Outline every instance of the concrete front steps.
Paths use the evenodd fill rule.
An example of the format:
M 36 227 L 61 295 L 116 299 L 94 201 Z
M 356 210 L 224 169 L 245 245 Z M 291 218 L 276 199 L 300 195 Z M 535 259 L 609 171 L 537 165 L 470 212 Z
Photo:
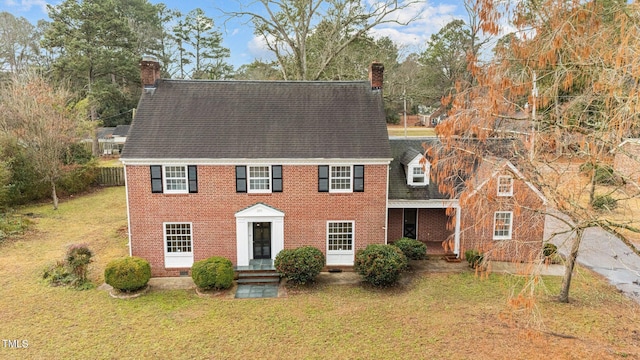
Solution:
M 237 285 L 278 285 L 280 281 L 280 277 L 278 273 L 274 270 L 237 270 L 238 274 Z

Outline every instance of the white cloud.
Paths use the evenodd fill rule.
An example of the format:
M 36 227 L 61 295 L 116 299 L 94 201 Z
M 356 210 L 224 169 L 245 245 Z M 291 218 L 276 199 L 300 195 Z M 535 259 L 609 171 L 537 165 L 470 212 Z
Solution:
M 372 29 L 371 33 L 374 38 L 388 37 L 401 48 L 412 48 L 414 49 L 424 47 L 432 34 L 436 33 L 445 25 L 451 21 L 463 17 L 457 13 L 459 6 L 448 4 L 439 4 L 431 5 L 426 2 L 415 3 L 404 9 L 393 14 L 393 19 L 403 23 L 413 19 L 408 25 L 401 25 L 397 23 L 388 23 L 382 24 Z
M 247 49 L 249 53 L 248 56 L 256 59 L 260 59 L 268 61 L 274 60 L 274 56 L 272 52 L 268 48 L 265 39 L 261 36 L 254 36 L 247 44 Z
M 46 9 L 47 1 L 45 0 L 5 0 L 4 2 L 7 7 L 14 8 L 21 12 L 26 12 L 31 11 L 32 8 L 35 7 L 37 8 L 45 14 L 47 13 L 47 7 Z

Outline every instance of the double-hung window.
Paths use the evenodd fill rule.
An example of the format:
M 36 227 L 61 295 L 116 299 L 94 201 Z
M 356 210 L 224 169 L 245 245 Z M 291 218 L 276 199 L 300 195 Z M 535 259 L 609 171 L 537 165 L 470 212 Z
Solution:
M 351 192 L 351 166 L 344 166 L 330 166 L 330 192 Z
M 409 185 L 427 185 L 427 176 L 422 165 L 413 165 L 409 166 L 410 171 L 409 178 Z
M 358 192 L 364 192 L 364 165 L 320 165 L 318 168 L 318 191 L 321 192 L 343 193 Z
M 510 211 L 499 211 L 494 213 L 494 225 L 493 240 L 510 240 L 512 237 L 513 213 Z
M 271 192 L 271 183 L 270 166 L 248 166 L 249 177 L 248 179 L 249 185 L 248 193 L 264 193 Z
M 507 175 L 502 175 L 498 177 L 497 194 L 499 196 L 512 196 L 513 194 L 513 179 L 511 176 Z
M 152 193 L 182 194 L 191 193 L 198 193 L 197 166 L 193 165 L 167 165 L 163 166 L 159 165 L 151 165 L 150 169 L 151 187 Z
M 283 172 L 282 165 L 238 165 L 235 170 L 236 180 L 236 192 L 241 193 L 274 193 L 283 191 Z

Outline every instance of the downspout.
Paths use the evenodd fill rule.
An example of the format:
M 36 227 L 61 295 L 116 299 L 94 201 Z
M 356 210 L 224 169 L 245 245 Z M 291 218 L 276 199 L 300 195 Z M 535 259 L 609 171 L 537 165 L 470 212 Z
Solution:
M 125 161 L 121 160 L 123 164 L 125 181 L 125 193 L 126 197 L 127 213 L 127 223 L 128 237 L 129 257 L 133 256 L 132 254 L 131 237 L 132 239 L 131 232 L 131 223 L 130 208 L 128 192 L 128 188 L 127 167 L 125 163 Z
M 385 229 L 384 244 L 388 244 L 388 215 L 389 205 L 388 207 L 389 199 L 388 197 L 389 193 L 389 180 L 390 164 L 390 160 L 387 164 L 387 169 L 386 190 L 386 197 L 385 204 L 386 202 L 385 211 L 385 218 L 384 231 Z

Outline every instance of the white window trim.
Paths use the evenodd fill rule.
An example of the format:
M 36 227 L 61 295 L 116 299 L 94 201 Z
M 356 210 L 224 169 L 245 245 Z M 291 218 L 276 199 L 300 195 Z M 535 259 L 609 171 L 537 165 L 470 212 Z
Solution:
M 497 188 L 497 196 L 505 197 L 512 196 L 513 196 L 513 194 L 514 180 L 512 176 L 506 175 L 500 175 L 499 177 L 498 175 Z M 509 179 L 510 183 L 509 190 L 507 191 L 500 191 L 501 183 L 502 178 L 503 179 Z
M 354 253 L 355 245 L 355 221 L 351 220 L 328 220 L 326 226 L 326 246 L 327 254 L 342 255 L 350 255 Z M 336 223 L 351 223 L 351 250 L 329 250 L 329 225 Z
M 163 245 L 164 251 L 165 267 L 170 268 L 187 268 L 191 267 L 193 263 L 194 243 L 194 231 L 192 222 L 163 222 L 162 226 L 163 236 Z M 168 252 L 167 243 L 167 238 L 166 225 L 181 225 L 184 224 L 188 224 L 190 229 L 191 252 Z
M 272 165 L 268 165 L 260 164 L 262 165 L 257 165 L 253 164 L 255 165 L 246 165 L 247 189 L 247 193 L 272 193 Z M 269 189 L 251 189 L 251 180 L 250 171 L 251 167 L 268 167 L 269 175 L 268 173 Z M 263 178 L 258 178 L 261 179 Z
M 353 165 L 347 164 L 336 164 L 334 165 L 329 165 L 329 192 L 332 193 L 351 193 L 353 192 L 354 172 Z M 332 186 L 332 181 L 334 178 L 332 175 L 332 168 L 335 167 L 349 167 L 350 169 L 349 180 L 349 189 L 333 189 Z
M 429 176 L 428 169 L 425 165 L 424 169 L 422 165 L 409 165 L 407 173 L 407 181 L 408 185 L 419 186 L 425 186 L 429 184 L 428 177 Z M 422 182 L 414 182 L 414 176 L 413 171 L 415 168 L 419 168 L 423 170 L 424 177 L 424 181 Z
M 174 164 L 170 165 L 162 165 L 162 173 L 163 179 L 162 178 L 163 189 L 164 194 L 188 194 L 189 192 L 188 169 L 188 165 Z M 167 180 L 168 180 L 166 172 L 166 167 L 183 167 L 184 169 L 185 177 L 184 177 L 186 188 L 183 190 L 169 190 L 167 186 Z M 176 179 L 175 177 L 171 179 Z
M 494 219 L 492 231 L 493 235 L 493 240 L 511 240 L 512 238 L 513 226 L 514 219 L 513 218 L 513 212 L 511 211 L 496 211 L 494 214 Z M 506 213 L 510 214 L 509 215 L 509 231 L 507 235 L 499 236 L 495 236 L 497 221 L 498 214 L 504 214 Z

